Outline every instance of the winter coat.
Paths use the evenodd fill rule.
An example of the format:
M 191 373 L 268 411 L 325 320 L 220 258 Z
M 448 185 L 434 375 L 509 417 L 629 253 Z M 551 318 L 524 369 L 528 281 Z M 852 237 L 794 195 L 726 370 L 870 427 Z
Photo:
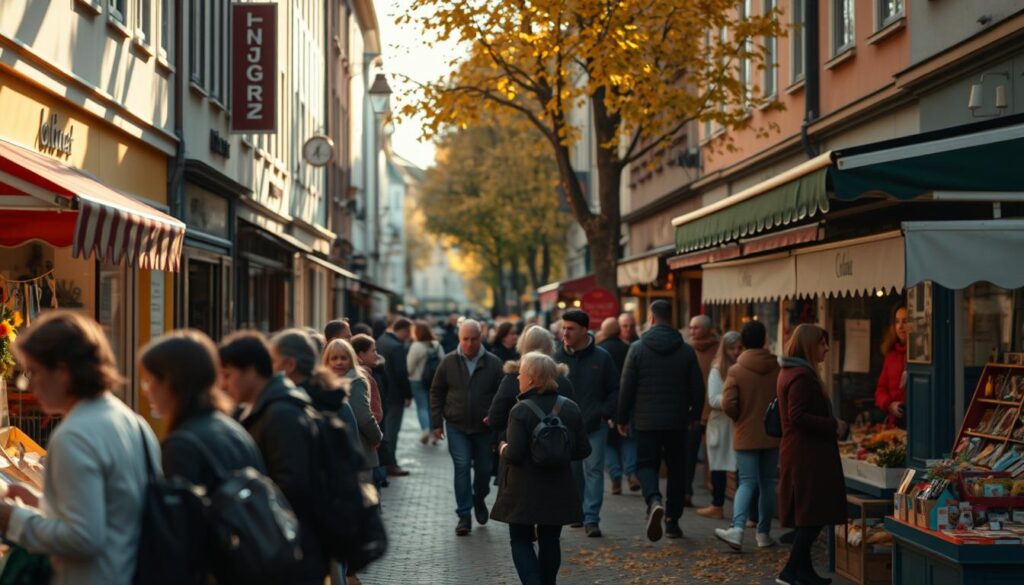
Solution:
M 358 432 L 359 441 L 365 457 L 365 469 L 376 468 L 379 464 L 377 449 L 383 438 L 382 431 L 373 415 L 370 404 L 370 387 L 366 378 L 357 375 L 355 368 L 351 368 L 345 377 L 350 382 L 349 393 L 349 402 L 354 415 Z
M 836 436 L 838 424 L 831 411 L 831 404 L 814 372 L 805 361 L 792 358 L 781 359 L 782 369 L 778 378 L 777 392 L 783 432 L 780 448 L 779 510 L 781 523 L 785 527 L 838 525 L 847 522 L 847 510 L 845 484 Z
M 521 358 L 519 354 L 516 350 L 515 347 L 509 348 L 504 347 L 501 343 L 494 344 L 490 350 L 493 354 L 501 360 L 503 364 L 510 361 L 517 361 Z
M 379 425 L 383 420 L 383 415 L 382 398 L 377 375 L 374 371 L 367 367 L 360 365 L 359 367 L 367 381 L 369 385 L 370 405 L 370 410 Z
M 906 345 L 897 342 L 885 356 L 881 373 L 878 380 L 875 392 L 875 403 L 890 419 L 889 407 L 892 402 L 900 402 L 905 404 L 906 399 L 903 377 L 906 367 Z
M 712 368 L 709 375 L 707 395 L 710 406 L 710 414 L 707 421 L 705 441 L 707 446 L 709 468 L 713 471 L 737 471 L 736 455 L 733 445 L 733 422 L 722 410 L 722 401 L 724 386 L 724 381 L 718 368 Z
M 616 406 L 618 399 L 620 374 L 608 352 L 597 346 L 591 334 L 590 342 L 584 349 L 576 351 L 559 344 L 552 356 L 556 362 L 566 364 L 569 368 L 569 379 L 572 383 L 576 402 L 580 407 L 586 432 L 592 433 L 600 429 L 604 424 L 603 419 L 616 420 Z
M 696 354 L 677 331 L 668 325 L 660 324 L 653 327 L 641 336 L 640 340 L 630 346 L 622 376 L 622 386 L 618 409 L 618 421 L 628 421 L 632 415 L 635 429 L 644 431 L 665 430 L 686 430 L 691 423 L 700 421 L 705 395 L 705 384 Z
M 441 361 L 430 389 L 431 429 L 441 428 L 444 421 L 466 434 L 490 432 L 489 427 L 482 421 L 488 414 L 489 409 L 503 377 L 501 361 L 492 354 L 481 348 L 482 355 L 478 359 L 474 372 L 470 375 L 464 358 L 459 351 L 450 353 Z
M 265 462 L 269 478 L 277 484 L 291 506 L 299 522 L 299 534 L 303 558 L 285 574 L 274 580 L 281 582 L 303 582 L 322 581 L 328 571 L 328 558 L 314 528 L 314 519 L 318 511 L 313 508 L 312 488 L 318 463 L 312 460 L 312 421 L 305 410 L 312 405 L 307 393 L 293 385 L 284 375 L 278 374 L 271 379 L 248 411 L 242 411 L 241 423 L 255 442 Z
M 443 332 L 441 340 L 441 344 L 445 354 L 447 354 L 455 351 L 459 343 L 458 334 L 458 327 L 451 325 L 445 325 L 443 328 Z
M 545 413 L 550 412 L 557 398 L 557 392 L 530 390 L 520 395 L 510 414 L 507 435 L 507 446 L 502 452 L 498 480 L 498 494 L 491 512 L 491 519 L 511 524 L 567 525 L 583 521 L 582 508 L 579 491 L 569 463 L 559 468 L 538 467 L 533 462 L 530 449 L 534 429 L 540 420 L 530 408 L 518 403 L 531 399 Z M 573 448 L 572 459 L 576 461 L 586 458 L 591 452 L 590 442 L 584 427 L 580 409 L 573 401 L 566 401 L 558 416 L 569 430 Z
M 505 374 L 493 399 L 488 412 L 488 426 L 499 435 L 498 439 L 504 439 L 507 428 L 509 415 L 516 403 L 519 395 L 518 377 L 519 361 L 505 363 L 503 370 Z M 557 393 L 571 400 L 575 400 L 573 386 L 567 377 L 560 376 L 557 381 Z
M 764 429 L 764 415 L 771 401 L 775 398 L 779 371 L 778 359 L 768 349 L 747 349 L 741 353 L 736 363 L 728 369 L 723 392 L 722 409 L 734 422 L 733 445 L 735 450 L 775 449 L 779 448 L 779 439 L 768 436 Z
M 388 381 L 387 387 L 383 389 L 383 400 L 388 405 L 398 405 L 412 398 L 409 372 L 407 368 L 407 361 L 408 347 L 397 335 L 387 330 L 376 341 L 377 352 L 385 359 L 383 367 Z
M 625 359 L 630 345 L 623 341 L 619 337 L 615 337 L 604 340 L 597 345 L 608 352 L 611 357 L 613 362 L 616 366 L 617 370 L 621 373 L 624 367 Z
M 213 493 L 226 478 L 214 471 L 214 464 L 218 465 L 225 474 L 250 467 L 266 475 L 266 468 L 257 446 L 251 437 L 239 423 L 218 411 L 209 411 L 194 414 L 182 421 L 167 436 L 162 444 L 162 462 L 165 478 L 179 477 L 197 486 L 203 486 L 208 494 Z M 234 574 L 218 555 L 210 555 L 208 571 L 214 576 L 218 584 L 243 583 L 241 577 Z M 211 543 L 193 543 L 198 550 L 207 550 Z M 211 463 L 206 457 L 212 457 L 216 463 Z M 196 442 L 203 446 L 198 448 Z
M 435 341 L 416 341 L 410 346 L 407 357 L 407 367 L 410 381 L 422 381 L 427 388 L 433 380 L 422 380 L 428 356 L 431 351 L 435 352 L 439 360 L 444 358 L 444 352 L 439 343 Z
M 721 341 L 713 335 L 710 335 L 699 339 L 691 339 L 690 344 L 696 353 L 703 380 L 708 380 L 710 375 L 711 365 L 716 355 Z M 701 416 L 701 424 L 706 426 L 711 408 L 705 395 L 705 401 Z

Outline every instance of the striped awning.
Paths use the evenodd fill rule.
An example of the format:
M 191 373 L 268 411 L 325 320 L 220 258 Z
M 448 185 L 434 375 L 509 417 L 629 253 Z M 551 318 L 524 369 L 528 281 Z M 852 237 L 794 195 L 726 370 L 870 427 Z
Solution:
M 136 199 L 106 185 L 85 172 L 43 155 L 0 140 L 0 229 L 0 246 L 15 246 L 31 240 L 40 240 L 59 247 L 71 245 L 73 257 L 86 259 L 94 255 L 100 261 L 116 264 L 122 262 L 145 269 L 175 272 L 179 270 L 185 227 L 182 222 Z

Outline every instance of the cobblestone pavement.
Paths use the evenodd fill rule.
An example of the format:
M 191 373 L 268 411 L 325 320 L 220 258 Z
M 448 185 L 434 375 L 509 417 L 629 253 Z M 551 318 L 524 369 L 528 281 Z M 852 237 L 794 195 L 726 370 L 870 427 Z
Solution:
M 365 585 L 421 584 L 444 585 L 519 585 L 510 556 L 507 525 L 493 521 L 481 527 L 475 523 L 470 537 L 455 537 L 454 530 L 456 521 L 451 462 L 445 443 L 435 446 L 421 446 L 414 409 L 405 413 L 398 457 L 411 476 L 391 479 L 390 487 L 383 489 L 383 511 L 390 538 L 390 553 L 360 576 Z M 734 553 L 714 538 L 714 528 L 725 526 L 725 521 L 706 520 L 687 508 L 682 524 L 685 538 L 651 543 L 644 536 L 644 505 L 640 494 L 626 491 L 617 497 L 606 491 L 602 512 L 603 538 L 585 538 L 582 529 L 564 528 L 562 538 L 562 566 L 558 582 L 563 585 L 636 584 L 772 584 L 788 553 L 788 546 Z M 696 498 L 698 505 L 709 503 L 709 494 L 701 488 Z M 818 567 L 823 567 L 824 546 L 817 546 Z M 495 487 L 486 500 L 492 505 L 497 491 Z M 837 585 L 849 585 L 844 580 L 833 577 Z M 753 531 L 747 537 L 753 545 Z

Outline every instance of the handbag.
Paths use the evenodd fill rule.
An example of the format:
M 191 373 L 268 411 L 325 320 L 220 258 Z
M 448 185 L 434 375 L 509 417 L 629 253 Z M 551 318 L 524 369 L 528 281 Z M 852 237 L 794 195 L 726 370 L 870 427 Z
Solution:
M 779 408 L 778 399 L 776 396 L 767 407 L 763 420 L 765 433 L 770 437 L 779 438 L 783 437 L 783 432 Z

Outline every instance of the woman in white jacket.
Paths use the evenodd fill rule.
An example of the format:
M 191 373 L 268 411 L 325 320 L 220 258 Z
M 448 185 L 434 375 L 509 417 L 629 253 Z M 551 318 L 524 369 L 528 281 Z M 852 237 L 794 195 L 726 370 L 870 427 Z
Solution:
M 700 516 L 716 519 L 722 519 L 726 485 L 726 473 L 737 469 L 736 457 L 733 447 L 733 438 L 732 420 L 722 411 L 722 399 L 726 374 L 728 370 L 736 361 L 743 349 L 739 332 L 729 331 L 723 335 L 718 351 L 712 363 L 707 384 L 707 390 L 710 412 L 706 429 L 706 439 L 709 469 L 711 470 L 712 494 L 712 504 L 697 511 Z

